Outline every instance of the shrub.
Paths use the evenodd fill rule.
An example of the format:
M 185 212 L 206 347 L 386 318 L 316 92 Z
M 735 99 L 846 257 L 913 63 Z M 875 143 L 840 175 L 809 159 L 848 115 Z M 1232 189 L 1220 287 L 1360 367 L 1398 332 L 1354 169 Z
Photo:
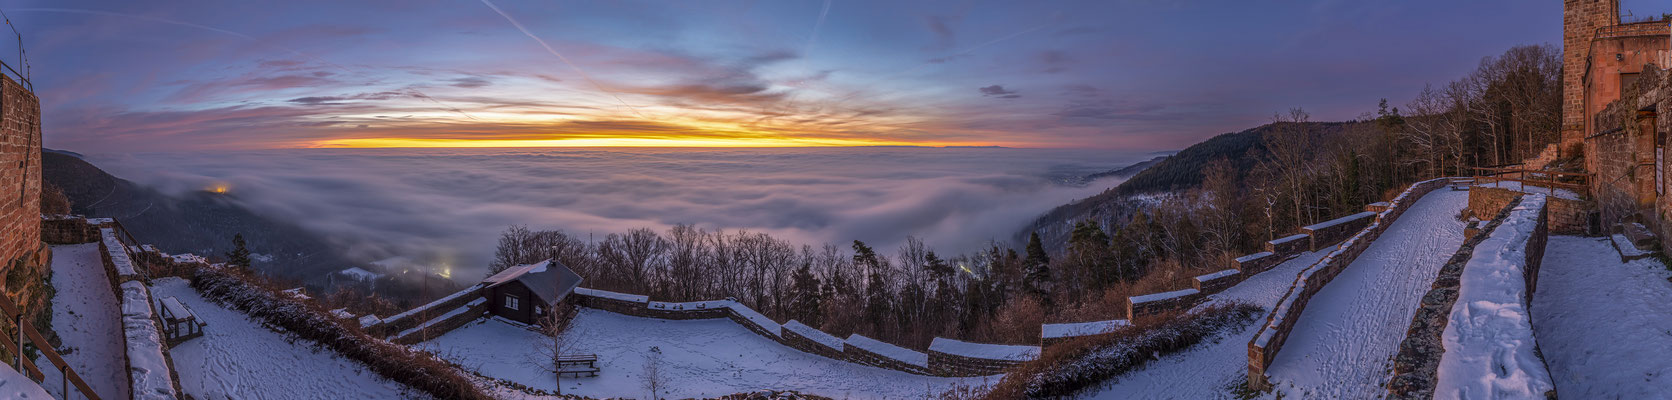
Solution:
M 253 278 L 223 269 L 199 268 L 193 273 L 192 286 L 207 298 L 225 306 L 242 311 L 270 325 L 279 327 L 299 337 L 313 341 L 350 359 L 363 363 L 373 371 L 389 379 L 442 399 L 490 399 L 456 370 L 427 353 L 416 351 L 373 338 L 357 329 L 346 326 L 322 312 L 254 282 Z
M 1134 327 L 1120 330 L 1109 336 L 1075 340 L 1048 348 L 1039 359 L 1021 365 L 996 385 L 986 398 L 993 399 L 1031 398 L 1069 396 L 1137 368 L 1150 359 L 1153 354 L 1167 354 L 1183 350 L 1223 330 L 1255 321 L 1262 308 L 1248 304 L 1236 303 L 1209 307 L 1197 313 L 1176 313 L 1138 321 Z

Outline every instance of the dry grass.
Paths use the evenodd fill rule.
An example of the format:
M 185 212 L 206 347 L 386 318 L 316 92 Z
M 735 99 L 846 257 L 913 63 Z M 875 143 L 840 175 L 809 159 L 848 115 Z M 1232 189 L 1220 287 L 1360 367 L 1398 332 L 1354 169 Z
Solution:
M 1071 396 L 1140 366 L 1156 354 L 1168 354 L 1186 349 L 1219 332 L 1256 320 L 1262 308 L 1246 304 L 1231 304 L 1210 307 L 1197 313 L 1177 312 L 1139 319 L 1132 327 L 1120 330 L 1111 335 L 1081 338 L 1050 347 L 1036 360 L 1018 366 L 986 395 L 985 399 L 1010 399 Z

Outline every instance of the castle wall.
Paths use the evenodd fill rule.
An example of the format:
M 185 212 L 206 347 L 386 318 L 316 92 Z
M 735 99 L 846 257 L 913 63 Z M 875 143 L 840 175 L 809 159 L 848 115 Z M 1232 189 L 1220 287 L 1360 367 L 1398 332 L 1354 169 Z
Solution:
M 0 268 L 9 268 L 21 260 L 31 268 L 41 268 L 45 263 L 39 255 L 44 248 L 40 236 L 41 140 L 39 99 L 28 89 L 9 77 L 4 77 L 0 82 L 0 264 Z
M 1619 25 L 1617 0 L 1564 0 L 1563 65 L 1568 66 L 1563 72 L 1563 98 L 1562 141 L 1564 150 L 1570 144 L 1580 142 L 1589 132 L 1586 128 L 1588 115 L 1585 111 L 1585 90 L 1583 77 L 1586 73 L 1585 65 L 1590 52 L 1590 43 L 1597 29 L 1601 27 Z

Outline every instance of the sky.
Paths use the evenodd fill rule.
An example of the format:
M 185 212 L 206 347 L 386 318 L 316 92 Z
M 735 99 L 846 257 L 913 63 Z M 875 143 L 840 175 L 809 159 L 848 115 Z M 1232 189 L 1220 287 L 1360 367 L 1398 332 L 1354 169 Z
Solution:
M 522 1 L 518 0 L 218 1 L 4 0 L 0 7 L 23 36 L 31 79 L 42 100 L 46 146 L 83 152 L 196 151 L 329 147 L 992 145 L 1017 147 L 1161 150 L 1182 148 L 1208 137 L 1268 122 L 1276 111 L 1303 106 L 1318 120 L 1346 120 L 1373 109 L 1380 97 L 1402 104 L 1428 83 L 1443 83 L 1468 73 L 1481 59 L 1520 44 L 1560 44 L 1561 4 L 1553 1 L 1192 1 L 1132 0 L 1003 2 L 915 1 Z M 0 59 L 15 64 L 15 45 L 0 42 Z

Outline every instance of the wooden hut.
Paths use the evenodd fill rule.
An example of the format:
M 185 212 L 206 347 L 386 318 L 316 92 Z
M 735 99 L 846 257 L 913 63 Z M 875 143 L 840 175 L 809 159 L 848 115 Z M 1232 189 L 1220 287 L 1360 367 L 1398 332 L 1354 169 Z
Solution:
M 483 292 L 488 301 L 488 313 L 516 321 L 531 324 L 537 323 L 552 307 L 580 285 L 582 278 L 566 266 L 554 260 L 547 260 L 531 264 L 514 266 L 485 279 Z

